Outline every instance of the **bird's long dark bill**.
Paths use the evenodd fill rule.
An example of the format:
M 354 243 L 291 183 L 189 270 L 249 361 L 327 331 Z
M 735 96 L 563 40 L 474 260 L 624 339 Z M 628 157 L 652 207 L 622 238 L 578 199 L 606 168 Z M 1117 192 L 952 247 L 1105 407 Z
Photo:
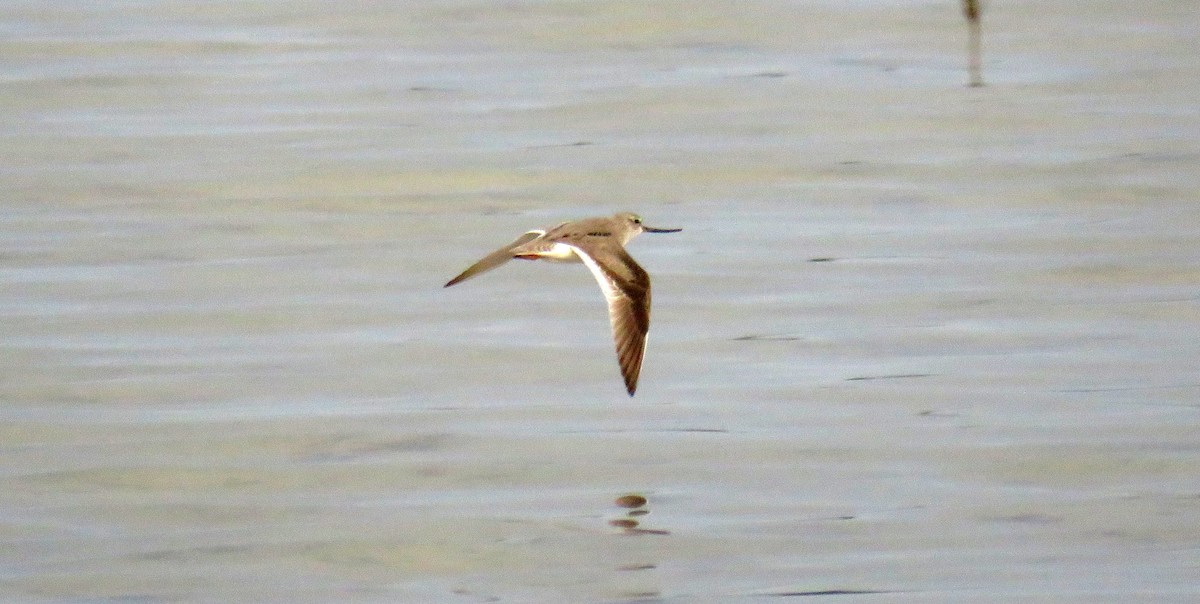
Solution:
M 668 233 L 679 232 L 683 230 L 682 228 L 667 229 L 659 228 L 654 228 L 642 225 L 645 232 L 658 233 Z

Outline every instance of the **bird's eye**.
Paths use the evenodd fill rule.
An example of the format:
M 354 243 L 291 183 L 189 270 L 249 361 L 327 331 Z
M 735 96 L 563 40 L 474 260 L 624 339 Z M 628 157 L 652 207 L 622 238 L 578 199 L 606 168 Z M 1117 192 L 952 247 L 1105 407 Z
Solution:
M 637 216 L 633 216 L 632 218 L 632 222 L 636 224 L 640 224 L 643 220 L 641 218 Z

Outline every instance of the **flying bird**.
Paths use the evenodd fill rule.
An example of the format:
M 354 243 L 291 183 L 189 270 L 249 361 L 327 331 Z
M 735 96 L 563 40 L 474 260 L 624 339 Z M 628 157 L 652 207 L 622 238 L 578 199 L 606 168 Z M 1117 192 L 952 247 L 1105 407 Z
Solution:
M 547 230 L 530 230 L 508 244 L 486 256 L 446 283 L 444 287 L 449 287 L 498 267 L 513 258 L 559 262 L 582 262 L 591 271 L 606 298 L 616 351 L 627 392 L 632 397 L 636 390 L 645 350 L 650 321 L 651 285 L 649 276 L 628 253 L 623 246 L 642 232 L 659 233 L 679 232 L 683 229 L 652 228 L 644 224 L 641 217 L 632 213 L 619 213 L 609 217 L 598 217 L 566 222 Z

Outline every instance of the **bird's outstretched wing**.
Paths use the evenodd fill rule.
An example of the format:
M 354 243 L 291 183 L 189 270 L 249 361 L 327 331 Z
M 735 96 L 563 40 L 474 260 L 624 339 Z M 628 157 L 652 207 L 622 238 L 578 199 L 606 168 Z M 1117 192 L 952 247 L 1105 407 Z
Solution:
M 644 355 L 648 334 L 651 297 L 650 280 L 647 274 L 624 249 L 617 245 L 605 245 L 600 255 L 603 262 L 597 260 L 591 251 L 583 247 L 573 246 L 577 255 L 590 270 L 597 281 L 606 298 L 618 360 L 629 396 L 635 393 Z
M 443 287 L 449 287 L 500 266 L 513 258 L 512 250 L 544 235 L 546 231 L 542 230 L 532 230 L 525 233 L 510 243 L 486 256 L 446 283 Z

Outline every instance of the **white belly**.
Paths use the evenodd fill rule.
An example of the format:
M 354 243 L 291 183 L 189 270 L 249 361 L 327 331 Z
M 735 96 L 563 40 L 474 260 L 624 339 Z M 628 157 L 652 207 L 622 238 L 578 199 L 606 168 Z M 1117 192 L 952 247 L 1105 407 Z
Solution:
M 571 262 L 578 263 L 583 261 L 577 255 L 573 247 L 560 243 L 555 243 L 551 248 L 538 254 L 539 258 L 545 260 L 555 262 Z

